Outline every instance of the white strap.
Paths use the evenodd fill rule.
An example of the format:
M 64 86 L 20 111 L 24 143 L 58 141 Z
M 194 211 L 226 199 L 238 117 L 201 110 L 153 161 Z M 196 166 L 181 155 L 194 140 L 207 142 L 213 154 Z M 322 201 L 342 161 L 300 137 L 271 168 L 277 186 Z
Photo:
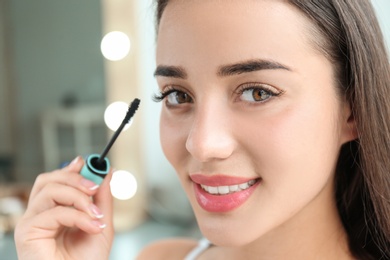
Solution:
M 184 260 L 194 260 L 202 253 L 207 249 L 210 247 L 211 243 L 205 238 L 201 238 L 203 239 L 199 240 L 198 245 L 186 256 Z

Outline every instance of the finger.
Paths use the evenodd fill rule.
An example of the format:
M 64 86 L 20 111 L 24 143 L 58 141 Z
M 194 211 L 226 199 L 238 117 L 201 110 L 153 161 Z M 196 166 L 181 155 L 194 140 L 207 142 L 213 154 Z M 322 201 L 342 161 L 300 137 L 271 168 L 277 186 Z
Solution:
M 78 156 L 69 164 L 69 165 L 61 169 L 57 169 L 50 172 L 39 174 L 34 184 L 34 186 L 32 190 L 31 195 L 34 195 L 48 182 L 55 180 L 57 175 L 64 173 L 69 173 L 71 172 L 75 174 L 78 173 L 84 164 L 82 157 Z
M 55 207 L 59 205 L 67 206 L 71 206 L 90 215 L 91 217 L 99 219 L 103 217 L 101 210 L 91 201 L 90 196 L 79 190 L 73 187 L 56 183 L 49 183 L 36 195 L 34 200 L 31 201 L 28 208 L 26 212 L 26 217 L 36 215 L 42 212 Z
M 104 215 L 104 220 L 107 225 L 107 227 L 103 232 L 107 234 L 109 237 L 113 237 L 114 230 L 113 227 L 113 198 L 111 194 L 110 187 L 110 183 L 112 176 L 113 172 L 112 168 L 110 172 L 104 179 L 104 180 L 99 188 L 97 192 L 93 197 L 94 204 L 98 206 L 97 207 L 101 209 Z
M 80 172 L 84 164 L 84 161 L 82 157 L 80 156 L 78 156 L 74 158 L 69 165 L 67 165 L 64 169 L 75 172 Z
M 30 229 L 40 233 L 39 235 L 49 237 L 55 237 L 60 229 L 63 227 L 70 227 L 68 228 L 76 227 L 85 232 L 92 234 L 100 233 L 104 229 L 106 225 L 100 220 L 93 219 L 87 214 L 83 212 L 77 210 L 73 208 L 61 206 L 58 206 L 49 210 L 45 211 L 31 219 L 30 225 L 31 225 Z
M 72 164 L 68 166 L 63 169 L 57 170 L 50 173 L 45 173 L 41 174 L 37 177 L 30 195 L 30 201 L 47 185 L 50 183 L 58 183 L 74 187 L 82 191 L 91 196 L 97 192 L 95 191 L 99 186 L 93 182 L 82 177 L 79 173 L 79 171 L 82 167 L 84 163 L 82 159 L 78 159 Z

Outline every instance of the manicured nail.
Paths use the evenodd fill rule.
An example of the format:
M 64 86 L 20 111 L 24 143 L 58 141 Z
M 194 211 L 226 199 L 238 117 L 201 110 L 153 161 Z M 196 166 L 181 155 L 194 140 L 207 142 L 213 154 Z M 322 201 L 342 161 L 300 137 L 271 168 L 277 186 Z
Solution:
M 98 185 L 92 181 L 91 181 L 87 179 L 83 178 L 82 180 L 81 178 L 81 185 L 85 187 L 90 190 L 95 190 L 100 186 Z
M 104 216 L 103 214 L 97 206 L 93 204 L 92 203 L 89 207 L 89 209 L 93 216 L 99 219 L 103 218 Z
M 93 225 L 99 227 L 100 229 L 104 229 L 106 226 L 106 224 L 104 224 L 99 221 L 93 220 L 92 223 Z
M 70 164 L 71 165 L 73 165 L 77 163 L 80 159 L 80 158 L 78 155 L 75 159 L 74 158 Z

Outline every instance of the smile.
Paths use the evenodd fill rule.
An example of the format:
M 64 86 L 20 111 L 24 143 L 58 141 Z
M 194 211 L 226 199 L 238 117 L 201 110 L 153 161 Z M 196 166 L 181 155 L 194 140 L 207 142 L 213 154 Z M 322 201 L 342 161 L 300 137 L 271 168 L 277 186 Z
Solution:
M 249 181 L 244 183 L 226 186 L 209 186 L 201 184 L 202 185 L 200 185 L 203 190 L 210 194 L 217 195 L 224 195 L 233 193 L 245 190 L 254 185 L 257 181 L 258 180 L 251 180 Z
M 194 190 L 194 194 L 199 206 L 206 211 L 216 213 L 226 213 L 234 210 L 243 205 L 247 201 L 262 182 L 262 178 L 253 178 L 237 177 L 225 175 L 192 174 L 190 177 L 192 181 Z

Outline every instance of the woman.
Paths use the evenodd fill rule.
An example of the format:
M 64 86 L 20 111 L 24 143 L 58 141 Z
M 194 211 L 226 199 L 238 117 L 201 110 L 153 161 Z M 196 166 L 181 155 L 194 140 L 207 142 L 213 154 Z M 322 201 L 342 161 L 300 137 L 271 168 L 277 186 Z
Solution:
M 174 167 L 193 207 L 200 229 L 210 243 L 197 252 L 198 259 L 390 259 L 390 177 L 388 173 L 390 149 L 389 136 L 390 108 L 388 102 L 390 78 L 388 61 L 381 33 L 369 0 L 295 1 L 242 0 L 238 1 L 196 1 L 160 0 L 157 5 L 157 66 L 155 74 L 160 90 L 155 99 L 162 102 L 160 130 L 162 147 L 167 158 Z M 48 174 L 41 175 L 34 186 L 26 214 L 15 230 L 19 259 L 30 258 L 33 254 L 40 259 L 107 259 L 112 240 L 112 204 L 109 198 L 108 179 L 98 189 L 77 174 L 84 163 L 78 158 L 68 168 Z M 139 259 L 183 259 L 197 248 L 197 241 L 171 240 L 150 245 L 141 254 Z M 66 199 L 61 196 L 62 191 L 70 195 Z M 89 196 L 94 196 L 94 204 L 90 203 Z

